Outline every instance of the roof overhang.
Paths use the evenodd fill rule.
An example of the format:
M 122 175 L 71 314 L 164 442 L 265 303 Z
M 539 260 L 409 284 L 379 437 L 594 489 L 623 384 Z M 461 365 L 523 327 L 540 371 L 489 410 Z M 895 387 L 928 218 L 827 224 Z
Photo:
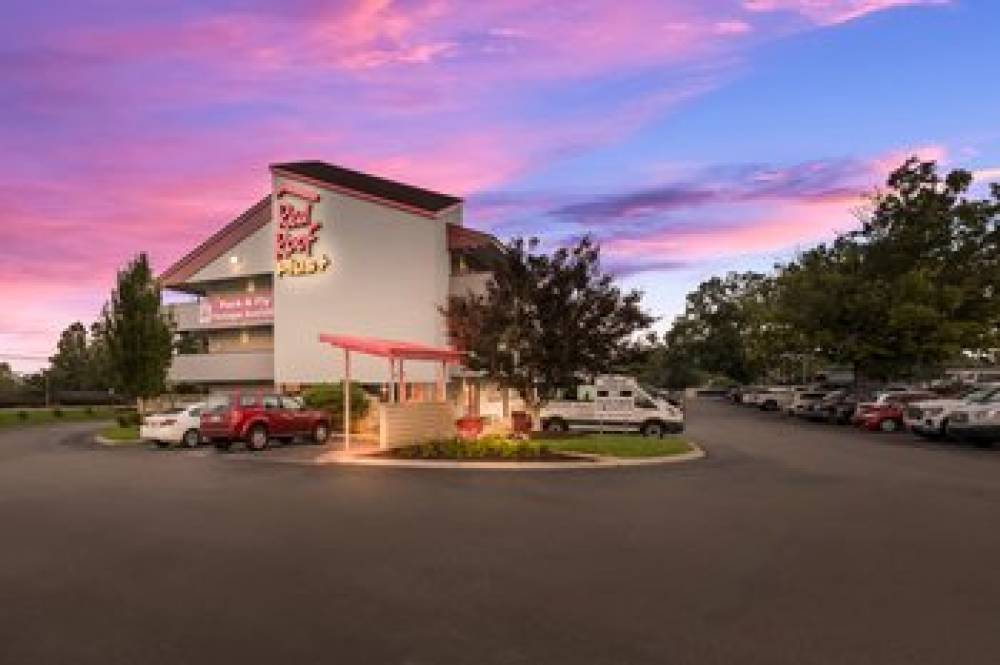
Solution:
M 417 343 L 368 337 L 323 333 L 318 336 L 320 342 L 334 347 L 378 357 L 407 360 L 435 361 L 459 364 L 464 357 L 464 353 L 448 347 L 435 347 Z
M 186 281 L 203 269 L 213 261 L 227 252 L 251 235 L 269 223 L 271 219 L 271 195 L 267 195 L 233 221 L 228 224 L 175 263 L 157 278 L 162 287 L 181 290 Z

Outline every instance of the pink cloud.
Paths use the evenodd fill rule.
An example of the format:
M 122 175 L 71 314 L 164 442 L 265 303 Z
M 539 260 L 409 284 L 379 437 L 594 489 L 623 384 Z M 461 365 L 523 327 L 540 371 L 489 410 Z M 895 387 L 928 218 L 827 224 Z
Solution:
M 750 12 L 762 12 L 788 11 L 797 13 L 818 24 L 825 25 L 832 25 L 847 22 L 874 13 L 898 7 L 944 5 L 950 4 L 951 0 L 744 0 L 743 5 Z
M 791 168 L 760 169 L 749 178 L 757 187 L 750 197 L 736 189 L 719 194 L 708 189 L 690 190 L 675 202 L 682 208 L 696 209 L 710 201 L 722 202 L 724 206 L 709 219 L 696 217 L 692 222 L 644 232 L 620 233 L 604 241 L 603 247 L 609 263 L 621 267 L 627 272 L 655 270 L 667 259 L 683 265 L 722 258 L 733 260 L 741 256 L 767 254 L 776 259 L 794 249 L 803 248 L 828 239 L 857 225 L 857 215 L 867 203 L 864 195 L 874 187 L 883 184 L 890 172 L 911 156 L 941 161 L 947 158 L 947 150 L 939 144 L 891 151 L 863 161 L 845 163 L 847 176 L 854 186 L 832 179 L 840 169 L 831 171 L 823 161 Z M 809 185 L 803 189 L 803 174 L 812 169 L 829 181 L 824 189 L 813 191 Z M 766 201 L 766 208 L 762 211 L 761 201 Z

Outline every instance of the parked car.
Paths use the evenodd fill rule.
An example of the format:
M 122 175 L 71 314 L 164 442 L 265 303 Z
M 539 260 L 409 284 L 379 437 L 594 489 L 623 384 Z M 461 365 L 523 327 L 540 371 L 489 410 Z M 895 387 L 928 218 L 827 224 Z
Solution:
M 840 389 L 826 393 L 821 399 L 809 402 L 805 406 L 800 415 L 808 420 L 825 422 L 829 420 L 829 407 L 847 394 L 847 390 Z
M 904 411 L 909 404 L 924 400 L 933 399 L 937 395 L 929 392 L 907 392 L 890 394 L 883 401 L 873 408 L 867 410 L 861 418 L 859 424 L 864 429 L 872 431 L 894 432 L 904 428 Z
M 329 415 L 324 411 L 307 409 L 299 399 L 272 393 L 234 393 L 209 400 L 201 415 L 200 430 L 203 438 L 210 441 L 220 450 L 229 450 L 234 442 L 243 441 L 248 450 L 261 450 L 268 447 L 272 438 L 287 441 L 303 438 L 320 445 L 327 440 L 330 430 Z
M 753 385 L 751 386 L 745 386 L 741 391 L 741 399 L 739 403 L 745 406 L 759 406 L 759 401 L 763 391 L 766 389 L 761 386 Z
M 969 387 L 957 397 L 944 399 L 937 399 L 915 402 L 909 405 L 904 414 L 904 423 L 906 427 L 919 436 L 938 439 L 946 436 L 950 416 L 956 410 L 968 405 L 974 405 L 988 401 L 994 394 L 1000 392 L 1000 385 L 996 384 Z
M 863 395 L 851 390 L 842 389 L 829 394 L 816 406 L 818 412 L 814 419 L 819 420 L 824 420 L 829 423 L 842 425 L 850 423 L 859 403 L 870 399 L 871 395 Z
M 874 399 L 858 402 L 850 422 L 855 425 L 860 425 L 865 415 L 869 412 L 888 404 L 889 400 L 896 395 L 911 392 L 908 388 L 895 387 L 881 390 L 875 392 Z
M 795 388 L 786 386 L 777 386 L 775 387 L 767 388 L 761 391 L 756 401 L 757 407 L 764 411 L 777 411 L 782 410 L 794 399 Z
M 184 407 L 174 408 L 161 413 L 150 415 L 144 418 L 140 426 L 140 439 L 154 442 L 157 446 L 165 448 L 171 445 L 176 444 L 189 448 L 194 448 L 201 444 L 203 440 L 200 434 L 200 416 L 205 404 L 199 403 Z
M 967 404 L 954 410 L 950 415 L 945 429 L 947 436 L 959 441 L 973 443 L 980 446 L 990 446 L 1000 438 L 1000 389 L 986 397 L 976 402 Z
M 791 415 L 804 416 L 813 403 L 817 403 L 823 399 L 828 393 L 828 391 L 818 390 L 806 390 L 804 391 L 796 391 L 791 400 L 785 408 L 785 413 Z

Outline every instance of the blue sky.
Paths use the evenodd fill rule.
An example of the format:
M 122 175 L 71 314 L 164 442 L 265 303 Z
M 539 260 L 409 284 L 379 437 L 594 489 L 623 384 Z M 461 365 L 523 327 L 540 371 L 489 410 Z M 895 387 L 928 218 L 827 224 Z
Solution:
M 267 163 L 308 158 L 322 159 L 467 197 L 466 223 L 501 236 L 537 235 L 551 246 L 591 232 L 603 243 L 607 265 L 647 294 L 647 306 L 667 324 L 681 309 L 685 293 L 714 272 L 763 268 L 852 225 L 862 196 L 910 153 L 976 171 L 980 186 L 1000 175 L 1000 88 L 993 83 L 992 65 L 1000 60 L 1000 3 L 978 0 L 588 0 L 578 2 L 409 0 L 85 1 L 11 0 L 0 36 L 0 147 L 5 153 L 0 198 L 6 217 L 0 225 L 0 354 L 47 357 L 60 330 L 72 321 L 94 319 L 119 267 L 137 250 L 149 251 L 157 268 L 164 268 L 267 191 Z M 16 361 L 27 370 L 39 361 Z

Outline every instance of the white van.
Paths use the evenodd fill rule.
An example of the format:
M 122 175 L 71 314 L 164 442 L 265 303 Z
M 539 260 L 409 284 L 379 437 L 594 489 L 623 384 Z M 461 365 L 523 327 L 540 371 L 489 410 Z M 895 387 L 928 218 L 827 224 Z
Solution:
M 653 391 L 644 389 L 633 377 L 609 376 L 599 376 L 592 385 L 583 385 L 578 388 L 576 400 L 553 400 L 542 406 L 540 413 L 540 421 L 543 429 L 550 432 L 583 431 L 639 432 L 646 436 L 661 437 L 665 434 L 681 432 L 684 428 L 684 414 L 681 408 L 653 396 Z

